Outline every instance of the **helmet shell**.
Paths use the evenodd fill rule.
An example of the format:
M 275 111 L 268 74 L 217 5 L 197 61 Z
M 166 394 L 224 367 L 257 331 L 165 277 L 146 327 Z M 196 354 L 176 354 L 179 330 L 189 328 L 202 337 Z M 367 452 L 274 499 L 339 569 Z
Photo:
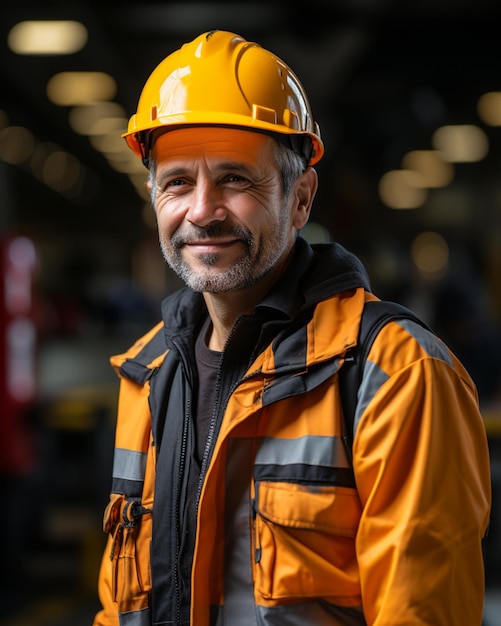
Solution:
M 311 109 L 303 87 L 294 73 L 282 60 L 256 43 L 250 42 L 235 33 L 217 30 L 202 34 L 167 57 L 155 68 L 143 88 L 135 114 L 130 119 L 127 132 L 123 135 L 131 149 L 140 157 L 147 158 L 150 147 L 150 133 L 158 129 L 179 128 L 186 125 L 218 125 L 239 127 L 251 130 L 289 136 L 302 135 L 311 139 L 311 149 L 307 155 L 310 165 L 317 163 L 323 155 L 324 150 L 318 125 L 314 122 Z

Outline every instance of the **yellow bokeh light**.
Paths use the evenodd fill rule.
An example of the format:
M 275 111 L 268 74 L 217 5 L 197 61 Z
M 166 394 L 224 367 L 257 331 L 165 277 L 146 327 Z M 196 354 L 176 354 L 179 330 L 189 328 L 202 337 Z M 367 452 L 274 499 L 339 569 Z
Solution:
M 69 121 L 70 125 L 75 132 L 84 135 L 103 134 L 99 127 L 103 124 L 103 120 L 115 120 L 114 126 L 126 129 L 127 125 L 127 117 L 124 108 L 120 105 L 114 102 L 100 102 L 89 105 L 83 105 L 72 108 L 69 114 Z
M 87 31 L 84 25 L 78 22 L 70 20 L 58 20 L 54 21 L 42 20 L 40 21 L 23 21 L 16 24 L 8 33 L 7 42 L 11 50 L 17 54 L 28 55 L 49 55 L 72 54 L 80 50 L 86 45 L 88 37 Z
M 7 126 L 0 131 L 0 159 L 8 163 L 15 165 L 21 165 L 29 160 L 33 152 L 35 145 L 35 140 L 32 133 L 27 128 L 20 126 Z
M 489 147 L 488 139 L 484 131 L 480 128 L 472 124 L 463 124 L 461 125 L 446 125 L 439 128 L 435 131 L 432 137 L 432 144 L 435 149 L 439 151 L 444 160 L 452 163 L 459 162 L 475 162 L 480 161 L 487 155 Z
M 501 126 L 501 92 L 488 92 L 481 96 L 477 104 L 477 110 L 479 115 L 483 122 L 491 126 Z
M 443 160 L 438 151 L 434 150 L 415 150 L 406 154 L 402 161 L 402 165 L 403 169 L 412 170 L 418 172 L 423 178 L 424 187 L 433 188 L 443 187 L 451 183 L 454 177 L 454 169 L 451 164 Z
M 71 106 L 94 103 L 112 99 L 116 93 L 116 83 L 112 76 L 105 73 L 97 72 L 62 72 L 53 76 L 49 81 L 47 85 L 47 97 L 55 104 L 61 106 Z
M 414 264 L 420 273 L 424 276 L 430 278 L 442 277 L 447 268 L 449 259 L 449 248 L 447 243 L 443 236 L 435 232 L 423 232 L 416 237 L 412 243 L 411 250 L 411 256 Z
M 394 209 L 413 209 L 423 205 L 427 198 L 427 192 L 425 182 L 423 176 L 417 172 L 412 170 L 393 170 L 384 174 L 380 180 L 378 189 L 381 200 L 387 206 Z
M 79 161 L 73 155 L 61 150 L 51 153 L 47 158 L 43 167 L 43 180 L 47 186 L 59 192 L 68 191 L 76 185 L 79 179 L 81 172 L 81 167 Z

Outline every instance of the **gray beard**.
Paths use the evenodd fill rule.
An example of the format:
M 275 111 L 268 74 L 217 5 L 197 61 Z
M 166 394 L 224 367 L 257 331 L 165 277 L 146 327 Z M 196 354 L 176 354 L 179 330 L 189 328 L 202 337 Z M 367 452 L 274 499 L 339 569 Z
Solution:
M 207 272 L 193 271 L 184 261 L 179 254 L 172 255 L 167 253 L 162 245 L 163 254 L 165 259 L 171 268 L 184 282 L 189 287 L 194 291 L 200 292 L 217 293 L 223 293 L 248 287 L 261 277 L 253 276 L 251 264 L 247 256 L 242 259 L 226 271 L 214 273 Z M 207 254 L 199 258 L 208 269 L 216 263 L 218 255 L 212 254 Z
M 287 246 L 287 239 L 284 235 L 285 231 L 280 228 L 278 235 L 266 245 L 266 250 L 260 249 L 256 250 L 254 238 L 248 230 L 240 227 L 232 227 L 222 224 L 216 224 L 203 229 L 198 229 L 196 239 L 223 236 L 230 234 L 239 238 L 243 247 L 243 252 L 231 268 L 224 271 L 211 271 L 212 267 L 218 262 L 219 254 L 206 254 L 199 257 L 206 270 L 193 271 L 182 257 L 181 251 L 184 244 L 191 239 L 175 233 L 171 240 L 171 247 L 167 246 L 164 240 L 160 239 L 160 243 L 164 258 L 173 271 L 194 291 L 212 293 L 225 293 L 250 287 L 262 278 L 273 268 L 284 252 Z

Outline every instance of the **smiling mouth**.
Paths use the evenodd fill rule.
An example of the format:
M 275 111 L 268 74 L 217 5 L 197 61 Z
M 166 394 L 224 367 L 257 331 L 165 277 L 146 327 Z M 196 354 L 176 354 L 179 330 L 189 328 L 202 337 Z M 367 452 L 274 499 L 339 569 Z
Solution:
M 195 255 L 218 255 L 237 247 L 242 247 L 246 254 L 250 254 L 253 243 L 253 238 L 249 231 L 242 227 L 234 227 L 230 228 L 220 224 L 215 224 L 203 229 L 201 228 L 193 228 L 185 233 L 179 232 L 175 232 L 171 238 L 171 244 L 179 253 L 182 249 Z
M 237 243 L 242 243 L 240 239 L 234 239 L 218 240 L 213 239 L 190 241 L 184 243 L 184 247 L 188 247 L 191 249 L 203 251 L 205 252 L 210 251 L 218 251 L 222 249 L 230 247 Z

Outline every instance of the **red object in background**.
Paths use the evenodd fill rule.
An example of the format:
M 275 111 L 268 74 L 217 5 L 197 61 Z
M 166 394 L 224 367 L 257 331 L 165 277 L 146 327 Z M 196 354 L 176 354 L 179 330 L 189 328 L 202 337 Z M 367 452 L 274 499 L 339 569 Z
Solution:
M 0 475 L 20 474 L 30 470 L 33 460 L 32 428 L 27 419 L 30 408 L 34 405 L 37 395 L 37 377 L 36 372 L 37 338 L 34 316 L 33 287 L 37 266 L 36 248 L 32 240 L 24 236 L 8 236 L 0 240 Z

